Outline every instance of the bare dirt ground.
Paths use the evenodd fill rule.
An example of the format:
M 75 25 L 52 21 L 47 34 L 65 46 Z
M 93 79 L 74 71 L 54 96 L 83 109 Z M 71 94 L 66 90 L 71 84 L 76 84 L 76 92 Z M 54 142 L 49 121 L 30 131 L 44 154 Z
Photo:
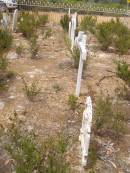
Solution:
M 9 69 L 14 71 L 17 73 L 16 78 L 9 82 L 9 87 L 8 91 L 2 92 L 0 95 L 0 121 L 6 127 L 7 122 L 8 124 L 10 114 L 16 111 L 28 130 L 34 130 L 37 135 L 41 138 L 44 138 L 48 135 L 54 135 L 62 129 L 66 129 L 69 136 L 74 141 L 70 144 L 69 159 L 71 161 L 74 173 L 85 172 L 90 172 L 88 171 L 83 171 L 80 165 L 80 143 L 78 142 L 78 138 L 81 125 L 82 115 L 82 111 L 73 113 L 68 104 L 68 98 L 70 94 L 75 93 L 77 70 L 73 68 L 73 62 L 71 58 L 71 55 L 66 46 L 64 40 L 64 33 L 60 26 L 51 23 L 46 26 L 52 29 L 52 34 L 48 39 L 43 39 L 43 35 L 39 34 L 38 42 L 40 59 L 31 59 L 31 55 L 29 50 L 30 46 L 28 41 L 19 33 L 14 33 L 13 35 L 14 39 L 12 48 L 9 52 L 7 56 L 10 62 Z M 116 65 L 113 61 L 121 59 L 116 53 L 108 53 L 100 51 L 99 45 L 92 35 L 89 44 L 89 56 L 87 60 L 87 66 L 84 73 L 84 77 L 82 81 L 81 95 L 79 99 L 81 110 L 83 110 L 86 96 L 92 95 L 94 103 L 95 102 L 96 96 L 100 94 L 109 94 L 114 100 L 117 96 L 117 91 L 124 86 L 124 82 L 121 79 L 117 78 L 115 73 L 116 69 Z M 97 173 L 130 173 L 130 119 L 127 124 L 129 130 L 125 136 L 122 143 L 118 145 L 114 143 L 114 141 L 98 139 L 104 144 L 103 146 L 104 152 L 107 152 L 113 142 L 112 149 L 109 156 L 106 160 L 100 159 L 97 162 L 95 169 Z M 41 91 L 34 101 L 34 102 L 29 101 L 23 89 L 24 87 L 23 81 L 21 78 L 21 74 L 29 85 L 33 81 L 37 81 L 38 86 L 41 88 Z M 121 102 L 128 118 L 130 113 L 130 102 L 121 100 Z M 16 53 L 16 48 L 21 44 L 23 47 L 22 57 Z M 9 173 L 6 169 L 2 167 L 3 163 L 1 159 L 0 166 L 0 173 Z M 124 59 L 130 64 L 130 56 L 128 55 L 121 57 Z M 56 91 L 55 86 L 59 86 L 59 91 Z

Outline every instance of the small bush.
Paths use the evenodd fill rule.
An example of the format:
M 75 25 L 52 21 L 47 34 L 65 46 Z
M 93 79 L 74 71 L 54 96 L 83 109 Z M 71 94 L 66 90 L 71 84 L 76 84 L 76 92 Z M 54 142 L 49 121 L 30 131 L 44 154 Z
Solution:
M 8 79 L 11 79 L 15 77 L 16 73 L 13 71 L 8 71 L 6 76 L 7 76 Z
M 7 68 L 9 63 L 7 59 L 2 55 L 0 58 L 0 70 L 5 71 Z
M 69 28 L 69 19 L 70 21 L 68 14 L 66 14 L 61 18 L 60 23 L 65 32 L 68 32 Z
M 74 62 L 74 66 L 77 70 L 79 66 L 80 55 L 80 51 L 78 47 L 74 47 L 74 49 L 72 53 L 72 58 Z
M 97 25 L 97 30 L 96 34 L 98 39 L 102 46 L 103 51 L 104 50 L 106 50 L 110 47 L 108 46 L 112 46 L 115 47 L 118 52 L 122 54 L 127 53 L 130 48 L 130 30 L 124 25 L 120 22 L 118 18 L 117 19 L 116 21 L 112 20 L 108 22 L 104 22 L 100 24 Z
M 37 27 L 38 21 L 37 23 L 37 18 L 32 14 L 26 13 L 22 13 L 21 18 L 19 22 L 18 27 L 20 31 L 21 32 L 22 32 L 25 37 L 29 39 L 33 36 Z
M 30 43 L 31 47 L 30 50 L 31 54 L 31 58 L 34 59 L 38 57 L 38 50 L 37 39 L 37 35 L 34 35 L 30 40 L 31 45 Z
M 55 84 L 54 83 L 53 88 L 55 91 L 57 93 L 62 90 L 62 89 L 59 84 Z
M 21 55 L 23 51 L 23 47 L 24 46 L 20 45 L 16 48 L 16 53 L 21 56 Z
M 120 112 L 118 108 L 118 104 L 117 103 L 113 104 L 112 103 L 109 97 L 108 97 L 104 99 L 101 97 L 97 100 L 95 110 L 95 118 L 96 132 L 103 135 L 104 134 L 110 135 L 110 137 L 114 138 L 118 140 L 119 140 L 119 137 L 123 135 L 124 131 L 124 115 Z
M 97 26 L 97 37 L 102 46 L 103 51 L 104 50 L 107 50 L 110 45 L 112 44 L 112 40 L 113 36 L 111 27 L 112 23 L 106 22 L 104 22 L 98 25 Z
M 125 62 L 118 62 L 117 65 L 117 76 L 118 76 L 122 79 L 126 81 L 130 81 L 130 74 L 129 65 Z
M 45 25 L 48 21 L 48 15 L 39 15 L 38 20 L 38 26 L 42 26 L 41 27 L 45 26 Z
M 45 34 L 44 37 L 45 39 L 50 37 L 52 34 L 52 30 L 53 29 L 49 28 L 43 33 Z
M 0 30 L 0 51 L 3 51 L 10 48 L 12 43 L 12 35 L 8 32 L 10 31 Z
M 33 101 L 36 96 L 40 93 L 41 89 L 38 85 L 37 82 L 33 81 L 29 86 L 23 78 L 22 77 L 24 86 L 24 90 L 26 94 L 26 95 L 30 101 Z
M 96 141 L 92 141 L 90 144 L 90 146 L 88 154 L 88 163 L 87 167 L 89 168 L 93 168 L 95 165 L 97 161 L 98 157 L 99 146 Z
M 125 86 L 124 87 L 118 95 L 120 99 L 121 98 L 122 98 L 126 100 L 130 101 L 130 88 L 129 88 Z
M 4 135 L 6 136 L 8 143 L 5 145 L 4 143 L 5 148 L 8 152 L 12 160 L 11 164 L 12 168 L 12 172 L 21 173 L 31 173 L 35 172 L 40 173 L 69 173 L 70 171 L 69 165 L 65 157 L 66 152 L 67 142 L 64 137 L 65 136 L 60 137 L 56 136 L 55 138 L 48 138 L 43 142 L 39 142 L 34 133 L 28 133 L 26 129 L 25 130 L 25 131 L 22 130 L 23 128 L 17 114 L 15 112 L 13 117 L 10 118 L 11 122 L 10 127 L 7 131 L 7 134 Z
M 80 30 L 85 31 L 90 31 L 91 33 L 95 33 L 97 20 L 95 17 L 89 16 L 85 16 L 82 20 L 80 24 Z
M 75 95 L 71 94 L 69 97 L 68 101 L 69 107 L 70 105 L 71 110 L 75 111 L 78 105 L 78 101 L 77 103 L 78 99 Z

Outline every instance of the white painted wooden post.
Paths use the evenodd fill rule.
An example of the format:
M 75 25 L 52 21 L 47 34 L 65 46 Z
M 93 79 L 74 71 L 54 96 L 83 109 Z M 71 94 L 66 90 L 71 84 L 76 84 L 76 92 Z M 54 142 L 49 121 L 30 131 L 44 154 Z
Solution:
M 82 126 L 80 130 L 79 141 L 80 139 L 81 145 L 81 152 L 82 156 L 81 163 L 82 161 L 82 166 L 86 166 L 87 165 L 88 155 L 89 148 L 90 142 L 91 127 L 92 125 L 92 101 L 90 96 L 88 97 L 87 97 L 85 105 L 85 109 L 83 113 Z
M 76 91 L 76 96 L 79 97 L 80 93 L 81 84 L 82 76 L 83 68 L 83 64 L 86 59 L 87 55 L 86 42 L 87 37 L 84 33 L 84 35 L 79 35 L 81 36 L 81 40 L 79 37 L 79 40 L 77 39 L 78 40 L 77 43 L 80 50 L 80 56 L 79 65 L 77 78 Z
M 9 21 L 8 17 L 7 12 L 3 12 L 3 17 L 2 21 L 3 29 L 6 30 L 8 29 Z
M 13 18 L 12 31 L 15 32 L 16 30 L 17 23 L 18 15 L 18 9 L 15 9 L 14 13 L 13 14 Z
M 69 23 L 69 38 L 71 38 L 71 20 Z
M 70 29 L 71 28 L 69 32 L 71 41 L 71 50 L 73 51 L 74 44 L 75 40 L 75 34 L 77 23 L 77 13 L 75 13 L 74 15 L 73 13 L 71 20 L 71 24 L 69 24 Z
M 69 7 L 68 14 L 69 18 L 71 13 L 70 9 Z

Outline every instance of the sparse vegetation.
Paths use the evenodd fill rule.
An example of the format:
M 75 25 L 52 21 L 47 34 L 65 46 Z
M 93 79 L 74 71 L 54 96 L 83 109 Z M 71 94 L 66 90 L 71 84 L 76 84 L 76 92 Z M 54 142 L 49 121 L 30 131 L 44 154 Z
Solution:
M 99 145 L 98 145 L 96 141 L 92 141 L 90 144 L 90 146 L 88 156 L 88 163 L 87 167 L 89 168 L 93 168 L 95 165 L 98 158 Z
M 68 103 L 71 109 L 71 110 L 75 111 L 78 106 L 78 99 L 75 95 L 71 94 L 72 95 L 69 95 Z
M 86 31 L 84 32 L 89 31 L 92 33 L 95 33 L 97 20 L 96 17 L 89 16 L 85 16 L 82 20 L 80 24 L 80 27 L 79 27 L 81 31 Z
M 22 13 L 19 23 L 18 27 L 20 31 L 21 32 L 22 32 L 25 37 L 29 39 L 33 36 L 35 30 L 36 20 L 35 16 L 31 14 L 27 13 Z
M 96 103 L 95 112 L 95 122 L 96 132 L 98 132 L 100 134 L 106 134 L 111 136 L 109 137 L 114 137 L 114 138 L 119 140 L 119 136 L 123 134 L 124 132 L 124 115 L 118 110 L 118 106 L 116 102 L 116 104 L 112 104 L 112 103 L 109 97 L 103 99 L 101 96 L 97 101 Z
M 77 70 L 79 66 L 80 55 L 80 51 L 78 47 L 74 47 L 74 49 L 72 53 L 72 58 L 74 62 L 74 66 Z
M 48 22 L 48 15 L 39 15 L 38 18 L 38 24 L 37 25 L 42 27 L 46 25 L 45 24 Z
M 112 20 L 108 22 L 102 22 L 102 23 L 97 25 L 97 29 L 96 34 L 98 39 L 102 46 L 103 51 L 104 50 L 107 50 L 109 47 L 110 46 L 116 47 L 114 48 L 121 54 L 127 53 L 130 48 L 130 31 L 126 26 L 122 24 L 118 18 L 117 19 L 116 21 Z
M 56 93 L 62 90 L 62 89 L 59 84 L 57 84 L 57 83 L 53 85 L 53 89 L 54 89 Z
M 16 48 L 16 52 L 20 57 L 22 54 L 23 50 L 23 46 L 21 44 Z
M 2 52 L 10 48 L 12 43 L 12 35 L 10 34 L 11 33 L 6 30 L 0 30 L 0 51 Z
M 23 131 L 23 125 L 19 119 L 17 114 L 18 113 L 14 112 L 14 116 L 9 118 L 11 119 L 10 129 L 9 127 L 6 134 L 5 134 L 8 141 L 4 148 L 7 150 L 12 160 L 12 171 L 14 171 L 17 173 L 29 173 L 33 172 L 44 173 L 50 172 L 57 173 L 69 173 L 70 171 L 69 165 L 67 161 L 66 160 L 65 156 L 67 144 L 67 140 L 61 135 L 54 138 L 48 138 L 43 142 L 38 142 L 38 140 L 36 136 L 33 132 L 27 132 L 27 130 Z
M 53 29 L 49 28 L 44 32 L 44 37 L 45 39 L 50 37 L 52 34 L 52 30 Z
M 38 58 L 38 50 L 37 39 L 37 35 L 34 35 L 30 40 L 30 46 L 31 44 L 30 50 L 31 54 L 31 58 L 34 59 Z
M 0 58 L 0 70 L 5 71 L 7 69 L 8 65 L 8 61 L 5 56 L 2 55 Z
M 68 32 L 69 26 L 69 19 L 70 21 L 68 14 L 66 14 L 61 18 L 60 23 L 65 32 Z
M 125 62 L 118 62 L 117 65 L 117 76 L 118 76 L 122 79 L 128 82 L 130 82 L 130 74 L 129 65 Z
M 27 83 L 24 79 L 23 77 L 22 80 L 23 78 L 24 90 L 26 95 L 30 101 L 33 101 L 36 96 L 40 93 L 41 89 L 38 85 L 39 84 L 35 81 L 34 80 L 31 84 L 27 84 Z

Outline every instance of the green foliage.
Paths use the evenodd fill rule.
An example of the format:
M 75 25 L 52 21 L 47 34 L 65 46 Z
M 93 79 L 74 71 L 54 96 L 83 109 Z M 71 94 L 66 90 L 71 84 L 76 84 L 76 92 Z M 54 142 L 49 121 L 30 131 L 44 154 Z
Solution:
M 20 31 L 21 32 L 22 32 L 25 37 L 29 39 L 33 36 L 37 27 L 38 23 L 38 21 L 35 15 L 33 14 L 31 14 L 24 12 L 21 14 L 21 16 L 18 27 Z
M 38 54 L 38 50 L 37 39 L 37 35 L 34 35 L 30 40 L 30 44 L 31 48 L 30 46 L 31 58 L 33 59 L 37 58 Z
M 42 26 L 41 27 L 45 26 L 45 25 L 48 21 L 48 15 L 39 15 L 38 18 L 38 26 Z
M 50 37 L 52 34 L 52 30 L 53 29 L 49 28 L 43 33 L 45 34 L 44 37 L 45 39 Z
M 118 94 L 119 98 L 122 98 L 126 100 L 130 101 L 130 88 L 129 88 L 125 86 L 124 86 L 120 93 Z
M 100 97 L 97 102 L 96 105 L 95 110 L 96 122 L 95 120 L 96 125 L 96 129 L 98 130 L 101 129 L 99 130 L 106 128 L 107 128 L 108 125 L 108 128 L 111 120 L 111 117 L 113 117 L 112 104 L 113 103 L 111 103 L 109 98 L 104 99 L 101 97 Z
M 5 71 L 7 69 L 8 65 L 9 64 L 7 59 L 2 55 L 0 58 L 0 70 Z
M 8 71 L 6 76 L 7 76 L 8 79 L 11 79 L 15 77 L 16 73 L 13 71 Z
M 14 113 L 14 117 L 11 117 L 11 124 L 9 129 L 8 130 L 6 136 L 7 134 L 8 143 L 5 148 L 8 152 L 9 153 L 12 160 L 13 160 L 12 165 L 13 170 L 17 173 L 30 173 L 34 172 L 43 173 L 69 173 L 70 171 L 68 162 L 66 160 L 65 155 L 66 153 L 67 141 L 65 137 L 60 135 L 54 138 L 47 138 L 43 143 L 38 141 L 36 137 L 33 132 L 29 133 L 25 130 L 25 132 L 22 131 L 22 127 L 21 122 L 18 118 L 18 114 Z
M 115 47 L 118 52 L 122 54 L 127 53 L 130 48 L 130 30 L 124 25 L 120 22 L 118 18 L 117 19 L 116 21 L 112 20 L 108 22 L 104 22 L 100 24 L 97 25 L 97 30 L 96 34 L 98 39 L 102 46 L 103 51 L 104 50 L 106 50 L 110 47 L 108 46 L 112 46 Z
M 38 85 L 39 84 L 35 81 L 33 81 L 29 86 L 27 83 L 24 79 L 25 78 L 21 78 L 23 79 L 24 89 L 26 95 L 30 101 L 33 101 L 36 96 L 40 93 L 41 89 Z
M 8 32 L 10 31 L 4 30 L 0 30 L 0 51 L 3 51 L 10 48 L 12 43 L 12 35 Z
M 91 33 L 95 33 L 96 26 L 97 20 L 95 17 L 89 16 L 85 16 L 82 20 L 80 24 L 80 30 L 85 31 L 90 31 Z
M 62 89 L 59 84 L 55 84 L 54 83 L 53 88 L 55 91 L 57 93 L 62 90 Z
M 90 168 L 93 168 L 95 165 L 98 158 L 98 153 L 99 147 L 96 141 L 92 141 L 90 144 L 90 146 L 88 156 L 88 165 L 86 165 Z M 92 169 L 92 173 L 94 172 Z
M 129 82 L 130 80 L 130 74 L 129 65 L 125 62 L 118 62 L 117 65 L 117 75 L 122 79 Z
M 104 99 L 101 97 L 97 100 L 95 110 L 95 118 L 96 132 L 103 133 L 111 132 L 112 138 L 114 137 L 115 139 L 119 140 L 120 134 L 121 136 L 124 132 L 124 115 L 120 112 L 118 108 L 118 104 L 117 103 L 113 104 L 112 103 L 109 97 L 108 97 Z
M 74 47 L 74 49 L 72 53 L 72 58 L 74 61 L 74 66 L 77 70 L 79 66 L 80 55 L 80 51 L 78 47 Z
M 22 52 L 23 52 L 23 48 L 22 45 L 19 45 L 16 49 L 16 53 L 21 56 Z
M 78 106 L 78 101 L 77 103 L 78 99 L 75 95 L 71 94 L 72 95 L 69 95 L 68 103 L 71 109 L 71 110 L 75 111 Z
M 98 33 L 97 31 L 97 37 L 99 41 L 102 45 L 102 49 L 105 50 L 111 45 L 112 41 L 112 40 L 111 25 L 108 23 L 104 22 L 100 24 L 99 24 L 97 28 L 98 30 L 97 29 Z
M 68 32 L 69 26 L 69 19 L 70 21 L 68 14 L 66 14 L 61 18 L 60 23 L 65 32 Z

